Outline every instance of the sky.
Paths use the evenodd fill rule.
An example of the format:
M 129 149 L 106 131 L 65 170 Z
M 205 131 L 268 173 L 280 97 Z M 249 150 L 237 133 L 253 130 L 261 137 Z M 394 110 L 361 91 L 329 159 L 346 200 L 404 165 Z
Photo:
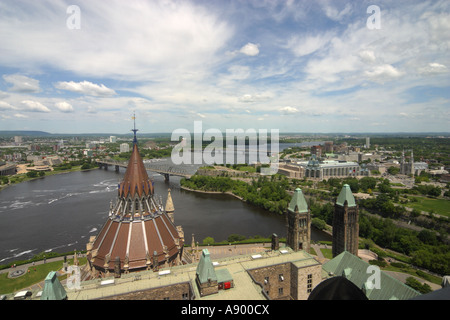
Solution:
M 40 130 L 52 133 L 129 133 L 133 126 L 132 117 L 135 112 L 137 129 L 144 133 L 171 132 L 177 129 L 186 129 L 192 132 L 196 121 L 200 121 L 203 130 L 249 129 L 285 132 L 347 132 L 448 132 L 450 120 L 450 4 L 448 0 L 436 1 L 392 0 L 351 1 L 327 0 L 306 1 L 222 0 L 197 1 L 49 0 L 1 0 L 0 5 L 0 130 Z

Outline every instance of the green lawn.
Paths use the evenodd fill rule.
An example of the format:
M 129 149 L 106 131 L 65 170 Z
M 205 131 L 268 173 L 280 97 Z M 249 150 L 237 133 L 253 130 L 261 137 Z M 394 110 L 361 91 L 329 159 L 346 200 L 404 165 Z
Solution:
M 252 173 L 256 172 L 256 168 L 252 166 L 241 166 L 237 168 L 237 170 L 247 172 Z
M 330 259 L 334 258 L 333 257 L 332 254 L 332 250 L 330 247 L 329 249 L 321 248 L 320 250 L 325 258 Z
M 441 199 L 437 199 L 422 197 L 414 197 L 419 201 L 417 202 L 410 202 L 405 206 L 409 207 L 424 211 L 429 212 L 432 210 L 437 214 L 445 216 L 450 217 L 450 202 L 449 200 Z
M 23 275 L 16 278 L 8 278 L 8 274 L 7 272 L 0 274 L 0 294 L 12 293 L 28 287 L 39 282 L 44 281 L 49 272 L 54 271 L 60 270 L 63 266 L 63 260 L 60 261 L 50 262 L 49 263 L 41 264 L 29 268 L 29 272 Z M 67 259 L 69 265 L 73 264 L 73 259 Z M 84 263 L 85 258 L 79 259 L 80 264 Z M 19 265 L 17 268 L 18 269 L 22 268 Z

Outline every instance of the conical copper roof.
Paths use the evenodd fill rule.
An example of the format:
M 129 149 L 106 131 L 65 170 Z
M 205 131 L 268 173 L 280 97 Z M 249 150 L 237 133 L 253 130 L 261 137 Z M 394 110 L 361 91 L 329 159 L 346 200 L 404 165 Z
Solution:
M 115 204 L 111 204 L 109 217 L 100 232 L 88 245 L 87 257 L 91 266 L 104 275 L 114 270 L 115 261 L 119 261 L 121 270 L 129 271 L 147 269 L 157 269 L 161 264 L 172 265 L 180 262 L 184 239 L 181 227 L 176 227 L 165 211 L 163 206 L 154 195 L 153 183 L 149 178 L 137 146 L 136 129 L 134 131 L 133 150 L 123 179 L 119 184 L 118 197 Z
M 140 199 L 143 195 L 149 196 L 148 195 L 154 194 L 152 182 L 149 178 L 145 167 L 141 157 L 138 150 L 137 142 L 133 144 L 133 148 L 126 172 L 122 181 L 119 185 L 119 197 L 123 197 L 125 198 L 129 197 L 133 198 L 137 195 Z

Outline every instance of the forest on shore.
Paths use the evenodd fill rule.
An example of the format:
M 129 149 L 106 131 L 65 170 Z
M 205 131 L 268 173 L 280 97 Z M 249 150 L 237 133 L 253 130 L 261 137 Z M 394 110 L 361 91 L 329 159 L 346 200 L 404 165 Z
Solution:
M 359 220 L 360 238 L 366 239 L 359 244 L 364 248 L 370 248 L 374 245 L 384 248 L 390 249 L 403 254 L 407 257 L 403 262 L 409 263 L 415 266 L 420 267 L 441 275 L 450 274 L 450 245 L 443 241 L 442 234 L 426 229 L 419 231 L 401 228 L 394 224 L 392 218 L 379 218 L 370 215 L 361 207 Z M 277 175 L 254 178 L 248 182 L 228 177 L 215 177 L 199 175 L 195 175 L 188 179 L 181 179 L 181 186 L 194 190 L 221 192 L 225 193 L 230 192 L 247 202 L 276 214 L 284 214 L 291 199 L 290 191 L 299 186 L 285 177 Z M 320 229 L 332 224 L 332 218 L 334 209 L 331 201 L 321 201 L 313 196 L 308 199 L 313 225 Z M 339 185 L 336 185 L 336 190 L 340 190 L 346 181 L 342 180 Z

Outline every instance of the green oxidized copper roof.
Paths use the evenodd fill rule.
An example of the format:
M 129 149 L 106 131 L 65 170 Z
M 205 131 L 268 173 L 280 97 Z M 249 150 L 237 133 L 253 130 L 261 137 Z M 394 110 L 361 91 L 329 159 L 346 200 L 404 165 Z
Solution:
M 356 202 L 349 185 L 348 184 L 344 184 L 342 189 L 336 201 L 337 204 L 341 206 L 344 206 L 345 201 L 347 201 L 349 207 L 353 207 L 356 206 Z
M 342 276 L 348 279 L 364 292 L 369 300 L 408 300 L 417 296 L 421 294 L 420 293 L 398 280 L 392 277 L 375 266 L 373 266 L 359 258 L 346 251 L 345 251 L 322 265 L 323 270 L 329 274 L 331 273 L 335 276 Z
M 300 188 L 297 188 L 294 193 L 289 205 L 288 209 L 293 212 L 307 212 L 308 210 L 308 206 L 306 202 L 306 200 Z
M 205 283 L 209 280 L 213 281 L 217 281 L 217 277 L 211 260 L 209 252 L 206 248 L 202 250 L 202 255 L 196 270 L 196 273 L 200 281 L 200 283 Z
M 43 291 L 42 290 L 41 300 L 62 300 L 66 298 L 67 296 L 66 292 L 64 288 L 57 277 L 57 275 L 55 271 L 51 271 L 47 276 L 45 280 L 45 283 Z

